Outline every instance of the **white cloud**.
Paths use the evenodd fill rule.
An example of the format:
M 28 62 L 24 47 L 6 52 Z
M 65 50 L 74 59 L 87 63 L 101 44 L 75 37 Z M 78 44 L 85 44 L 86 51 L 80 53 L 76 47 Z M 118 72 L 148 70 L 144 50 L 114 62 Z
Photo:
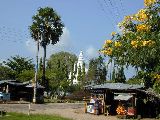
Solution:
M 86 55 L 88 59 L 89 57 L 89 59 L 94 58 L 98 56 L 98 51 L 99 50 L 95 49 L 92 45 L 88 47 L 86 51 Z
M 53 45 L 48 45 L 47 48 L 47 58 L 52 54 L 57 52 L 64 51 L 71 51 L 72 42 L 71 41 L 70 34 L 69 30 L 65 27 L 63 30 L 63 33 L 61 37 L 60 36 L 60 40 L 57 44 Z M 28 39 L 26 42 L 27 49 L 33 54 L 35 55 L 36 53 L 37 45 L 36 47 L 36 42 L 32 39 Z M 39 56 L 42 57 L 43 55 L 43 49 L 44 48 L 40 47 Z

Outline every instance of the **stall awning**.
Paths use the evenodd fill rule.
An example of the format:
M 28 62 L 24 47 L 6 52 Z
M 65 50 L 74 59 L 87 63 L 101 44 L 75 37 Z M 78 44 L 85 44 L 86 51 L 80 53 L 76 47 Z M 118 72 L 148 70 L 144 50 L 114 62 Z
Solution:
M 127 94 L 118 94 L 120 95 L 114 96 L 114 100 L 118 100 L 127 101 L 133 97 L 133 95 Z

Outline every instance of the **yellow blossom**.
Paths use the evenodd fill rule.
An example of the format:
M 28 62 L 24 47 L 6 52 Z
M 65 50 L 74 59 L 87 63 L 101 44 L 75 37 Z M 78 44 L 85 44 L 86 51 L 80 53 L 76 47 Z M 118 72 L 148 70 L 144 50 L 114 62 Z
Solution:
M 100 54 L 101 53 L 105 54 L 105 50 L 100 50 Z
M 141 9 L 136 15 L 135 13 L 135 17 L 138 18 L 136 20 L 140 21 L 144 21 L 148 19 L 148 17 L 146 13 L 146 10 L 145 9 Z
M 142 31 L 149 31 L 150 27 L 149 25 L 144 24 L 140 24 L 136 26 L 137 30 L 137 31 L 141 32 Z
M 105 44 L 111 44 L 112 42 L 112 40 L 107 40 L 106 39 Z
M 107 51 L 107 55 L 112 55 L 112 48 L 108 48 Z
M 133 47 L 133 48 L 137 48 L 138 46 L 138 41 L 133 40 L 132 39 L 131 44 Z
M 120 47 L 122 45 L 121 42 L 115 41 L 115 45 L 114 43 L 115 47 Z
M 142 42 L 142 46 L 150 46 L 156 43 L 154 42 L 156 41 L 150 40 L 143 40 Z
M 131 16 L 125 16 L 124 20 L 126 21 L 130 21 L 131 20 Z
M 132 42 L 131 40 L 131 45 L 133 46 L 137 44 L 137 42 L 133 40 Z
M 156 79 L 160 79 L 160 74 L 155 74 L 154 77 Z
M 156 41 L 149 40 L 148 41 L 148 45 L 150 46 L 156 43 L 154 42 Z
M 135 15 L 132 15 L 131 19 L 137 21 L 137 14 L 133 14 Z
M 143 41 L 142 44 L 142 46 L 146 46 L 148 43 L 148 41 Z
M 111 36 L 113 36 L 117 33 L 115 32 L 113 32 L 112 31 Z
M 135 37 L 139 40 L 143 39 L 139 36 Z
M 109 47 L 109 48 L 105 50 L 104 50 L 99 51 L 105 55 L 112 55 L 112 48 Z
M 156 1 L 157 0 L 144 0 L 144 5 L 147 6 L 153 5 Z

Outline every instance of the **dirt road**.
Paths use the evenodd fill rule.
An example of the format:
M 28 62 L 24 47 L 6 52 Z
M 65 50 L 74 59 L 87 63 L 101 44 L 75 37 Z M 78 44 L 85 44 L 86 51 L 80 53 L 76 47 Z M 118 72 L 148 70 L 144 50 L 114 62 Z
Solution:
M 63 117 L 70 118 L 74 120 L 115 120 L 119 119 L 115 116 L 109 116 L 99 115 L 88 114 L 84 113 L 84 104 L 80 103 L 54 103 L 50 104 L 18 104 L 0 104 L 0 108 L 2 108 L 6 110 L 8 112 L 18 112 L 28 114 L 29 112 L 29 105 L 30 107 L 30 114 L 36 114 L 34 113 L 43 114 L 54 114 L 59 115 Z M 146 119 L 144 120 L 148 120 L 150 119 Z
M 84 104 L 80 103 L 55 103 L 51 104 L 30 104 L 30 113 L 33 114 L 37 113 L 44 114 L 54 114 L 59 115 L 63 117 L 70 118 L 74 120 L 107 120 L 116 120 L 116 117 L 109 117 L 102 115 L 96 116 L 98 115 L 88 114 L 84 113 Z M 0 104 L 0 107 L 8 111 L 9 112 L 18 112 L 28 114 L 29 112 L 29 104 Z

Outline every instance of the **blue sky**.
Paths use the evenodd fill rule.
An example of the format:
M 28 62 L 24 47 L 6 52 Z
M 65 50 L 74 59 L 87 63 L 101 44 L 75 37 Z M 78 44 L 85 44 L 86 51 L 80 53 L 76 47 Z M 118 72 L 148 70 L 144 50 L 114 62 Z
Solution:
M 124 15 L 128 15 L 136 13 L 140 9 L 144 8 L 143 0 L 1 0 L 0 7 L 0 52 L 0 61 L 5 60 L 11 56 L 18 55 L 25 57 L 29 57 L 35 59 L 36 49 L 35 43 L 31 38 L 29 33 L 28 26 L 32 24 L 32 17 L 36 12 L 39 7 L 44 7 L 48 6 L 54 8 L 61 17 L 62 20 L 65 25 L 64 32 L 59 43 L 53 46 L 48 46 L 47 53 L 47 57 L 56 52 L 61 51 L 68 51 L 78 55 L 81 49 L 83 51 L 86 59 L 87 60 L 98 55 L 98 51 L 101 47 L 106 39 L 111 39 L 110 33 L 113 31 L 118 31 L 117 24 L 123 19 Z M 41 50 L 40 55 L 43 54 Z

